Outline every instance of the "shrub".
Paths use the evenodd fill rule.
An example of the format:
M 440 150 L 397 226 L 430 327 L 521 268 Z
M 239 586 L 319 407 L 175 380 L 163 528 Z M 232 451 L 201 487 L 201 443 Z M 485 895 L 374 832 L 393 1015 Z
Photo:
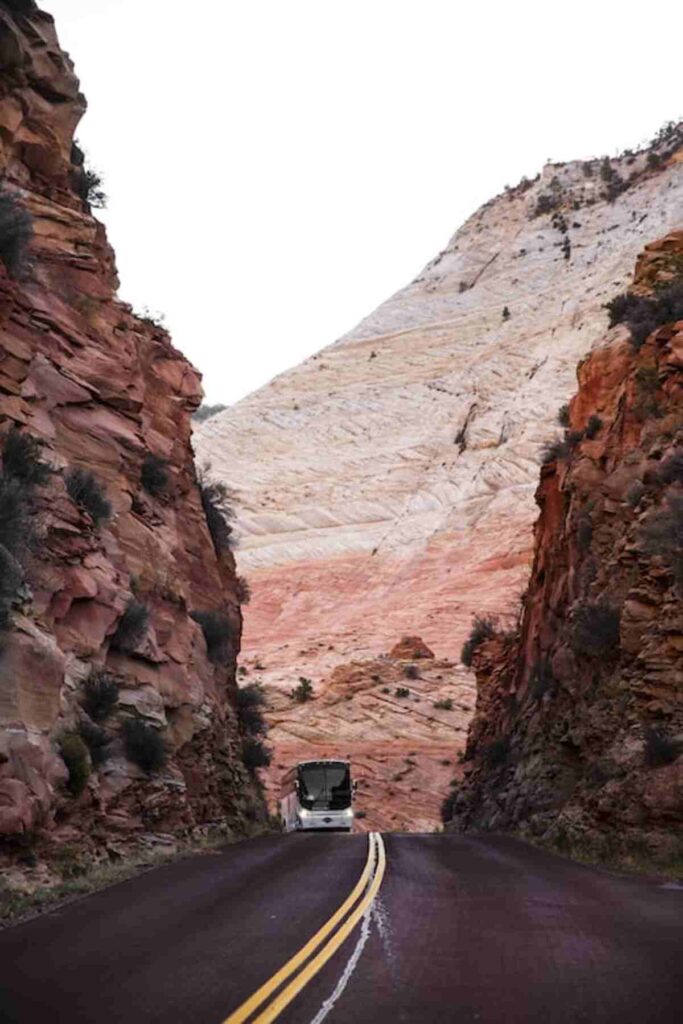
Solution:
M 22 481 L 2 475 L 0 479 L 0 544 L 20 563 L 35 542 L 34 524 L 30 504 L 31 496 L 30 489 Z
M 510 745 L 510 740 L 509 736 L 505 735 L 498 738 L 488 745 L 485 751 L 485 760 L 488 767 L 493 768 L 498 767 L 506 763 L 509 757 Z
M 413 680 L 418 679 L 420 675 L 419 667 L 413 664 L 409 664 L 404 667 L 404 674 L 406 678 Z
M 229 522 L 235 518 L 233 505 L 234 499 L 234 494 L 225 484 L 215 481 L 209 481 L 204 473 L 199 476 L 198 482 L 202 504 L 208 528 L 211 535 L 215 551 L 219 554 L 230 547 L 230 540 L 233 529 Z
M 169 481 L 168 463 L 165 459 L 148 452 L 143 461 L 141 471 L 141 484 L 146 491 L 153 496 L 158 496 L 166 491 Z
M 0 545 L 0 630 L 6 629 L 9 625 L 9 615 L 12 604 L 18 595 L 19 589 L 23 581 L 23 571 L 20 564 L 3 545 Z
M 297 703 L 304 703 L 310 701 L 314 696 L 314 690 L 311 680 L 302 676 L 299 679 L 298 685 L 291 691 L 291 696 Z
M 30 213 L 19 202 L 15 196 L 5 191 L 0 191 L 0 259 L 4 265 L 10 278 L 16 280 L 22 277 L 27 267 L 28 251 L 33 234 L 33 221 Z
M 211 405 L 202 403 L 192 416 L 192 419 L 197 422 L 203 422 L 220 412 L 225 410 L 226 406 L 222 404 L 217 404 Z
M 248 736 L 243 740 L 242 747 L 242 757 L 245 767 L 252 772 L 259 768 L 268 767 L 271 762 L 271 754 L 269 750 L 259 738 L 252 736 Z
M 395 688 L 395 695 L 397 698 L 404 699 L 410 697 L 410 690 L 406 687 L 401 687 Z
M 38 439 L 31 435 L 23 432 L 13 426 L 4 438 L 2 455 L 3 469 L 4 474 L 21 482 L 30 487 L 44 485 L 49 478 L 51 473 L 51 467 L 41 460 L 42 447 Z
M 85 168 L 83 172 L 82 196 L 91 208 L 95 208 L 102 209 L 106 208 L 108 199 L 103 187 L 103 181 L 101 175 L 92 168 Z
M 683 451 L 679 450 L 662 461 L 657 471 L 657 477 L 660 483 L 667 485 L 678 483 L 683 483 Z
M 112 506 L 106 495 L 105 488 L 93 473 L 79 467 L 69 470 L 66 476 L 66 489 L 72 500 L 89 514 L 95 526 L 109 519 L 112 514 Z
M 475 650 L 486 640 L 491 638 L 495 635 L 496 629 L 496 621 L 493 617 L 475 615 L 473 621 L 469 636 L 467 640 L 464 644 L 461 651 L 461 661 L 467 667 L 471 667 Z
M 677 590 L 683 594 L 683 494 L 670 494 L 665 506 L 650 516 L 639 533 L 647 553 L 664 557 L 673 569 Z
M 451 698 L 445 698 L 437 701 L 433 703 L 433 707 L 438 710 L 442 710 L 449 711 L 453 710 L 454 705 Z
M 578 607 L 573 616 L 571 638 L 573 651 L 579 655 L 596 657 L 617 652 L 619 645 L 619 637 L 620 615 L 617 609 L 606 603 L 588 603 Z
M 85 682 L 82 706 L 91 719 L 96 722 L 101 722 L 107 719 L 114 709 L 118 701 L 119 691 L 119 685 L 113 677 L 103 670 L 94 670 Z
M 73 796 L 78 797 L 83 791 L 87 783 L 90 773 L 90 766 L 88 749 L 79 735 L 73 733 L 64 735 L 60 743 L 60 754 L 68 770 L 69 775 L 67 787 Z
M 127 719 L 123 724 L 122 730 L 124 743 L 124 747 L 127 758 L 149 775 L 158 771 L 165 765 L 167 758 L 167 752 L 162 736 L 156 728 L 138 719 Z
M 542 193 L 538 198 L 534 211 L 534 216 L 538 216 L 550 213 L 557 209 L 561 202 L 561 198 L 558 194 Z
M 196 611 L 191 613 L 193 620 L 199 624 L 203 633 L 209 659 L 216 664 L 225 664 L 229 662 L 231 655 L 231 643 L 233 639 L 233 627 L 229 618 L 221 613 L 210 611 Z
M 566 428 L 569 427 L 570 419 L 570 412 L 568 404 L 563 404 L 558 411 L 557 418 L 558 422 L 561 426 Z
M 507 305 L 503 307 L 502 316 L 503 321 L 508 321 L 506 320 L 510 319 L 511 314 L 508 306 Z
M 667 736 L 661 728 L 651 727 L 645 730 L 645 747 L 644 751 L 645 763 L 651 767 L 658 767 L 673 763 L 683 751 L 683 744 Z
M 548 693 L 553 692 L 555 685 L 555 679 L 548 659 L 542 659 L 534 664 L 530 677 L 529 684 L 529 691 L 533 700 L 540 701 Z
M 93 766 L 99 766 L 104 763 L 107 757 L 107 749 L 111 742 L 105 730 L 96 725 L 87 721 L 83 721 L 79 726 L 79 733 L 80 737 L 88 748 Z
M 570 451 L 572 451 L 576 448 L 583 438 L 583 432 L 576 430 L 567 430 L 565 436 L 565 442 Z
M 251 684 L 237 689 L 237 701 L 238 717 L 241 728 L 246 733 L 253 736 L 263 734 L 267 731 L 267 727 L 262 710 L 265 704 L 265 696 L 261 687 L 257 684 Z
M 631 508 L 635 508 L 639 503 L 646 491 L 646 488 L 642 481 L 636 479 L 629 487 L 626 493 L 626 501 Z
M 251 599 L 251 590 L 248 580 L 243 576 L 236 576 L 236 593 L 237 599 L 240 605 L 248 605 Z
M 556 439 L 545 442 L 541 449 L 540 457 L 542 465 L 548 465 L 557 461 L 566 461 L 570 458 L 571 452 L 570 446 L 565 438 L 556 438 Z
M 589 441 L 596 437 L 603 425 L 602 419 L 597 414 L 592 414 L 588 420 L 585 431 L 585 436 Z
M 144 637 L 148 629 L 150 614 L 148 607 L 143 603 L 131 598 L 128 602 L 120 618 L 116 631 L 111 640 L 111 647 L 116 650 L 129 653 L 137 647 Z
M 610 327 L 623 322 L 630 330 L 633 344 L 636 349 L 640 348 L 651 333 L 662 325 L 674 322 L 683 318 L 683 281 L 678 280 L 661 289 L 651 296 L 640 296 L 630 292 L 618 295 L 606 305 L 609 315 L 609 323 Z

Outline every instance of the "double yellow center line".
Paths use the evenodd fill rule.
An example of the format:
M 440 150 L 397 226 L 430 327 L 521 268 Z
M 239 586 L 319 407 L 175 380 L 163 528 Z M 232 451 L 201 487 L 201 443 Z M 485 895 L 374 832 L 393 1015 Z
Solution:
M 387 860 L 381 834 L 372 832 L 369 836 L 368 854 L 365 866 L 353 890 L 337 910 L 300 950 L 225 1020 L 222 1024 L 241 1024 L 249 1019 L 291 976 L 296 975 L 253 1020 L 251 1024 L 266 1024 L 276 1019 L 286 1007 L 322 968 L 342 944 L 371 906 L 381 885 Z M 314 957 L 315 951 L 324 943 L 322 947 Z

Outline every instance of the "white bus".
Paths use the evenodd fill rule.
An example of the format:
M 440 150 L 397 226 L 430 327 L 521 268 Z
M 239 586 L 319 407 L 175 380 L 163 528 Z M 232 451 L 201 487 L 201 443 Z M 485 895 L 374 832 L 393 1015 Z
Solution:
M 353 790 L 349 762 L 337 760 L 314 760 L 300 763 L 285 774 L 282 780 L 280 806 L 281 817 L 286 831 L 303 830 L 330 830 L 351 832 L 353 824 L 352 794 Z

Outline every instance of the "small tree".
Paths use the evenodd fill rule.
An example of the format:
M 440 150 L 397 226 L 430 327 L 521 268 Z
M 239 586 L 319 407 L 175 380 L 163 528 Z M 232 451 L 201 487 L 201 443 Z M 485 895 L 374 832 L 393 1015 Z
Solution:
M 96 722 L 102 722 L 108 718 L 118 703 L 119 686 L 115 678 L 103 670 L 94 670 L 84 684 L 84 694 L 82 706 L 91 719 Z
M 19 430 L 14 425 L 5 436 L 2 447 L 2 461 L 4 474 L 17 480 L 30 487 L 44 485 L 49 480 L 51 473 L 51 467 L 46 463 L 42 461 L 42 447 L 37 438 Z
M 90 775 L 90 763 L 88 749 L 80 736 L 74 733 L 64 735 L 60 743 L 60 753 L 69 773 L 67 787 L 73 796 L 78 797 L 84 790 Z
M 209 470 L 208 466 L 199 474 L 198 483 L 201 500 L 208 528 L 211 535 L 215 551 L 218 555 L 223 551 L 229 549 L 232 531 L 231 520 L 235 519 L 234 504 L 235 495 L 233 491 L 223 483 L 209 480 L 207 475 Z
M 304 703 L 310 701 L 314 696 L 314 689 L 311 680 L 300 675 L 298 684 L 291 692 L 291 696 L 297 703 Z
M 252 772 L 259 768 L 269 767 L 271 760 L 271 754 L 269 750 L 259 738 L 254 736 L 248 736 L 243 740 L 242 747 L 242 758 L 246 768 Z
M 267 725 L 263 713 L 263 709 L 265 705 L 265 697 L 262 687 L 257 684 L 251 684 L 238 688 L 237 697 L 238 718 L 243 732 L 253 736 L 265 734 L 267 730 Z
M 227 664 L 231 656 L 234 631 L 231 620 L 224 614 L 211 611 L 193 611 L 190 616 L 201 626 L 207 649 L 209 660 L 216 664 Z

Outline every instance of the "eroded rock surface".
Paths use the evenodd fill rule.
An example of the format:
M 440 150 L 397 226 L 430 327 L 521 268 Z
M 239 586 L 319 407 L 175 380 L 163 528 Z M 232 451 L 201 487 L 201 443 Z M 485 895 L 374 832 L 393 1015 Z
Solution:
M 6 438 L 12 426 L 42 442 L 42 459 L 53 467 L 47 483 L 24 493 L 39 535 L 0 639 L 0 833 L 8 841 L 48 833 L 51 841 L 113 847 L 131 834 L 183 831 L 223 817 L 237 828 L 247 812 L 260 813 L 252 781 L 242 765 L 235 709 L 235 661 L 240 641 L 241 619 L 232 554 L 215 552 L 202 507 L 193 460 L 190 417 L 201 401 L 200 377 L 157 324 L 140 318 L 116 299 L 117 273 L 103 227 L 90 213 L 82 155 L 73 145 L 74 132 L 86 106 L 70 61 L 59 47 L 52 18 L 29 3 L 0 3 L 0 42 L 3 66 L 0 88 L 0 165 L 4 193 L 33 215 L 33 234 L 26 273 L 14 281 L 0 261 L 0 434 Z M 163 737 L 170 757 L 162 770 L 150 775 L 126 756 L 120 726 L 132 718 L 147 724 Z M 112 506 L 112 517 L 98 525 L 66 492 L 67 474 L 79 467 L 95 474 Z M 86 759 L 87 782 L 78 796 L 61 753 L 65 737 L 80 737 L 89 726 L 98 728 L 107 753 L 98 765 L 91 750 Z M 106 670 L 119 685 L 118 703 L 104 721 L 92 723 L 83 706 L 86 681 L 96 669 Z M 222 615 L 231 635 L 220 664 L 208 657 L 204 635 L 189 613 L 208 609 Z M 133 598 L 149 610 L 149 628 L 128 647 L 113 642 L 125 609 Z M 153 494 L 142 483 L 143 463 L 152 454 L 164 468 L 166 483 Z
M 592 421 L 595 430 L 543 469 L 536 497 L 541 511 L 535 530 L 534 562 L 519 636 L 495 637 L 482 643 L 474 654 L 478 688 L 477 709 L 468 737 L 465 777 L 454 804 L 456 828 L 512 829 L 570 851 L 601 857 L 679 859 L 683 832 L 683 320 L 657 328 L 637 350 L 621 326 L 605 337 L 578 369 L 579 391 L 570 403 L 570 431 L 584 431 Z M 637 264 L 634 292 L 656 294 L 674 279 L 683 282 L 683 232 L 678 231 L 647 247 Z

